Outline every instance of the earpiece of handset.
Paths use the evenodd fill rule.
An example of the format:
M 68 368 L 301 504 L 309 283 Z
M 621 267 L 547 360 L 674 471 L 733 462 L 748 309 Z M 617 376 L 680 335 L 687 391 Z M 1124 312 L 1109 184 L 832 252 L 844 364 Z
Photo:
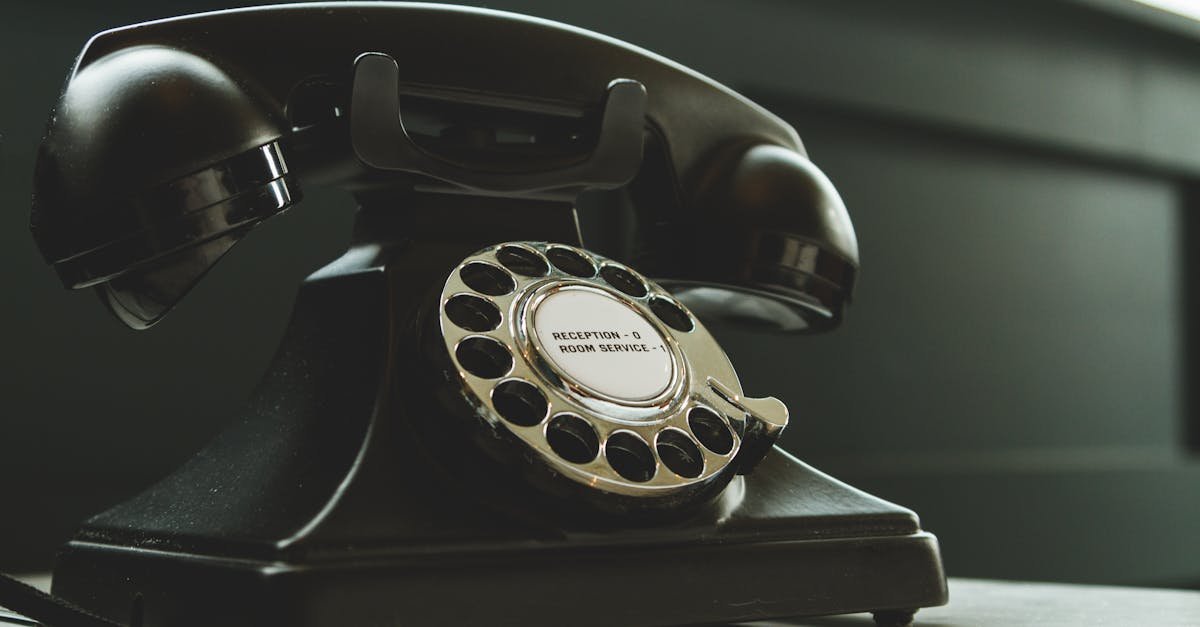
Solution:
M 783 146 L 759 144 L 725 155 L 698 196 L 703 209 L 698 220 L 691 275 L 704 284 L 671 283 L 672 290 L 702 317 L 764 326 L 786 331 L 819 332 L 838 326 L 850 301 L 859 265 L 858 248 L 854 228 L 839 194 L 825 174 L 804 155 Z
M 570 494 L 600 510 L 623 513 L 687 511 L 716 497 L 736 474 L 750 472 L 774 444 L 788 421 L 788 410 L 777 398 L 746 398 L 729 358 L 701 323 L 667 291 L 629 267 L 580 248 L 542 242 L 507 242 L 477 251 L 453 268 L 440 293 L 430 355 L 441 374 L 431 379 L 436 396 L 472 435 L 457 442 L 474 441 L 496 461 L 520 465 L 532 484 L 557 495 Z
M 191 53 L 163 46 L 138 46 L 112 52 L 79 68 L 70 80 L 52 118 L 37 160 L 31 229 L 42 252 L 68 288 L 94 287 L 116 316 L 132 328 L 145 328 L 159 320 L 250 227 L 290 206 L 300 197 L 279 142 L 287 126 L 277 104 L 251 91 L 229 71 Z

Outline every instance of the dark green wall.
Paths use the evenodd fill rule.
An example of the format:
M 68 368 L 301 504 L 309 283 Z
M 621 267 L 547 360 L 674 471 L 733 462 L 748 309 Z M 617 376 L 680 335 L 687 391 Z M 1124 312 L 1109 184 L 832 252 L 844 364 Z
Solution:
M 718 328 L 750 392 L 781 395 L 796 415 L 784 442 L 797 454 L 842 479 L 916 509 L 942 541 L 951 575 L 1151 584 L 1200 584 L 1200 464 L 1187 452 L 1189 333 L 1189 189 L 1200 170 L 1200 50 L 1187 23 L 1147 21 L 1145 11 L 1116 2 L 714 2 L 645 3 L 628 0 L 588 3 L 509 0 L 487 6 L 523 11 L 612 34 L 675 58 L 743 91 L 791 121 L 845 197 L 859 233 L 865 269 L 847 327 L 825 338 L 769 338 Z M 2 499 L 28 514 L 0 516 L 0 568 L 40 568 L 76 519 L 142 487 L 198 447 L 238 405 L 271 354 L 298 279 L 336 253 L 346 240 L 351 202 L 336 194 L 311 190 L 302 206 L 254 233 L 167 321 L 147 334 L 123 330 L 85 294 L 64 292 L 38 258 L 25 228 L 33 150 L 67 68 L 89 33 L 130 21 L 219 6 L 215 3 L 159 4 L 126 1 L 63 7 L 30 2 L 7 8 L 0 29 L 0 67 L 11 86 L 0 110 L 4 219 L 0 234 L 12 297 L 4 315 L 6 390 L 0 445 Z

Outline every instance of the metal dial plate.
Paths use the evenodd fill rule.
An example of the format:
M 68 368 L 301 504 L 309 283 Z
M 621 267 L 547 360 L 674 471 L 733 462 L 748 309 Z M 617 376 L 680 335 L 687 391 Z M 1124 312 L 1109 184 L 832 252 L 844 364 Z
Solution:
M 728 357 L 701 323 L 665 290 L 623 265 L 576 247 L 538 242 L 514 242 L 488 247 L 462 261 L 450 274 L 439 297 L 441 335 L 465 397 L 485 425 L 511 433 L 534 454 L 530 457 L 573 481 L 618 495 L 653 498 L 685 493 L 732 474 L 749 416 L 738 404 L 742 390 Z

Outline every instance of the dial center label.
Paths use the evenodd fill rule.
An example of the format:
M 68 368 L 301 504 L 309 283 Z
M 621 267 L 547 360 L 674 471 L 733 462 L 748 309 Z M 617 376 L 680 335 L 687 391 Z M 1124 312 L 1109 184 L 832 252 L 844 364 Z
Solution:
M 579 383 L 605 395 L 626 401 L 644 401 L 662 394 L 670 384 L 673 373 L 671 355 L 661 335 L 641 314 L 616 298 L 598 291 L 567 288 L 548 295 L 538 303 L 532 317 L 532 329 L 544 350 L 545 357 L 562 372 Z

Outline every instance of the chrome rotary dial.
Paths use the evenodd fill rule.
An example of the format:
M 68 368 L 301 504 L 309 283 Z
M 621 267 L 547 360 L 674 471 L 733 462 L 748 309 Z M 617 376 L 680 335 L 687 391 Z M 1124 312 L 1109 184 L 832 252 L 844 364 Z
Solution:
M 744 438 L 774 440 L 787 421 L 787 409 L 776 399 L 743 399 L 740 383 L 727 357 L 707 330 L 669 293 L 626 266 L 581 249 L 558 244 L 515 242 L 488 247 L 462 261 L 448 277 L 440 296 L 440 331 L 466 401 L 487 428 L 508 432 L 534 453 L 531 458 L 570 480 L 608 492 L 635 497 L 668 497 L 721 482 L 742 466 L 744 445 Z

